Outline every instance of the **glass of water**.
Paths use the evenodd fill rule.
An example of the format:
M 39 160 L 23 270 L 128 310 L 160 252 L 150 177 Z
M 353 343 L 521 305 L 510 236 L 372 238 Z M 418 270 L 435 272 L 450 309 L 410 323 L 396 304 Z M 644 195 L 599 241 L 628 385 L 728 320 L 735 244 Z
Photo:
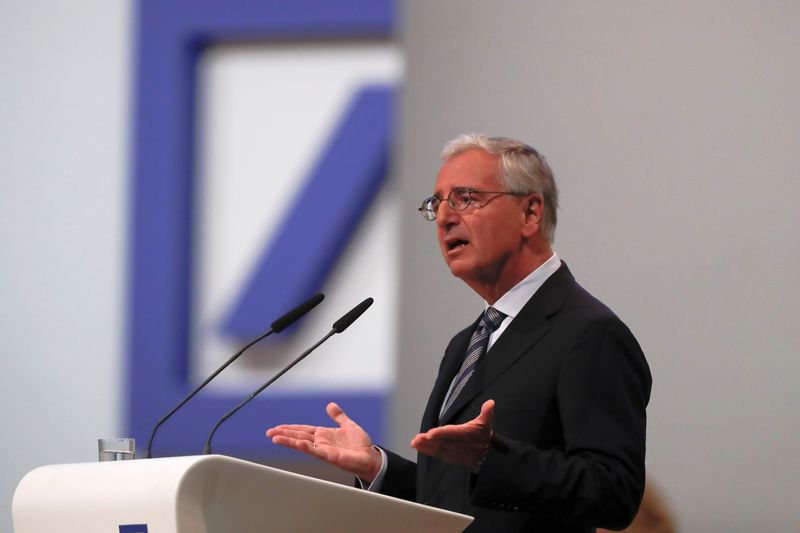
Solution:
M 108 461 L 127 460 L 135 458 L 135 438 L 105 438 L 103 439 L 98 439 L 98 443 L 99 461 Z

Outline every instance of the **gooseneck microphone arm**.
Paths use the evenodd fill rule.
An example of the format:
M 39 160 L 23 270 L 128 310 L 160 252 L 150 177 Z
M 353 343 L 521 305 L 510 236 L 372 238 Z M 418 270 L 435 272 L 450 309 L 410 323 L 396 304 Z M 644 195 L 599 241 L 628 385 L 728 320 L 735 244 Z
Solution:
M 248 349 L 263 339 L 274 333 L 279 333 L 303 316 L 320 303 L 324 299 L 324 295 L 320 293 L 313 296 L 298 306 L 274 321 L 269 330 L 243 347 L 232 356 L 168 412 L 158 420 L 153 429 L 149 438 L 145 454 L 145 458 L 151 458 L 152 444 L 156 433 L 162 424 L 166 422 L 169 418 L 192 398 L 220 373 L 239 357 Z
M 371 298 L 367 298 L 344 315 L 334 323 L 331 329 L 324 337 L 309 348 L 280 371 L 219 419 L 209 434 L 203 450 L 203 454 L 211 454 L 211 441 L 218 428 L 227 420 L 270 385 L 307 356 L 332 336 L 345 330 L 371 306 L 374 300 Z
M 332 329 L 328 334 L 310 348 L 305 351 L 277 374 L 269 380 L 220 418 L 211 431 L 208 437 L 203 450 L 203 454 L 211 454 L 211 441 L 219 426 L 227 420 L 247 403 L 258 395 L 267 387 L 308 355 L 335 333 Z

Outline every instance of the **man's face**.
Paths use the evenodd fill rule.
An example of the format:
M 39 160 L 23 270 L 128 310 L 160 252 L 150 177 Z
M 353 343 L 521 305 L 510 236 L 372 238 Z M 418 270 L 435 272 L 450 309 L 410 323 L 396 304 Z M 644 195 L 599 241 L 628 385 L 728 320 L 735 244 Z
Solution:
M 508 269 L 514 269 L 522 253 L 522 228 L 525 218 L 524 199 L 517 196 L 489 194 L 473 194 L 473 201 L 464 211 L 454 211 L 445 200 L 453 188 L 464 187 L 480 191 L 503 191 L 498 178 L 498 157 L 482 150 L 472 149 L 461 153 L 446 161 L 439 172 L 433 194 L 442 199 L 436 218 L 438 240 L 442 254 L 453 275 L 470 284 L 494 285 L 504 276 L 509 275 Z

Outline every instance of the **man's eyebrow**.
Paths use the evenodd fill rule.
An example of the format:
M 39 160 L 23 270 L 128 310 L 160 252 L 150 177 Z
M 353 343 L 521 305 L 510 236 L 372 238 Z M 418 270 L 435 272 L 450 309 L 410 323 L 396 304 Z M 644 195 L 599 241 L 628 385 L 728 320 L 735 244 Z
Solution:
M 470 187 L 462 185 L 457 185 L 450 188 L 450 192 L 456 190 L 460 190 L 475 191 L 474 187 Z M 432 196 L 436 196 L 438 198 L 443 199 L 448 195 L 443 194 L 441 190 L 437 190 L 432 193 Z

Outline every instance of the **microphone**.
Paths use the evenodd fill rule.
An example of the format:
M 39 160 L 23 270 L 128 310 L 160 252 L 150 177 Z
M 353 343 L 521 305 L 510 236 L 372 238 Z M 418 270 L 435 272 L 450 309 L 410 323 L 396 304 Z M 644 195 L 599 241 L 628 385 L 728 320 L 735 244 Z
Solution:
M 334 333 L 341 333 L 344 331 L 357 319 L 373 304 L 374 300 L 370 297 L 361 302 L 343 316 L 332 325 L 332 329 L 328 336 L 332 335 Z
M 153 440 L 158 429 L 164 423 L 178 410 L 206 386 L 209 382 L 253 345 L 273 333 L 279 333 L 285 329 L 318 305 L 324 298 L 323 293 L 318 293 L 274 321 L 269 330 L 243 347 L 231 357 L 175 406 L 162 417 L 155 425 L 150 436 L 145 453 L 145 458 L 150 458 Z
M 374 301 L 373 298 L 367 298 L 349 311 L 334 323 L 330 331 L 320 340 L 291 362 L 270 379 L 241 402 L 225 414 L 220 419 L 212 429 L 208 437 L 202 453 L 207 454 L 211 454 L 211 442 L 216 431 L 223 423 L 275 381 L 302 360 L 334 334 L 343 332 L 371 306 Z

